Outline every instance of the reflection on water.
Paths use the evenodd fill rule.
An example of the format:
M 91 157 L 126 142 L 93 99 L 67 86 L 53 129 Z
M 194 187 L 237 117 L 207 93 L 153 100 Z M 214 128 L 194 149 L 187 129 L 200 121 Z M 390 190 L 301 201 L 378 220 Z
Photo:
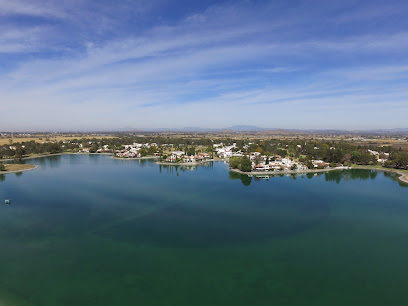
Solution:
M 352 169 L 354 170 L 342 171 L 334 171 L 326 172 L 325 175 L 325 180 L 328 181 L 333 181 L 337 183 L 338 184 L 340 183 L 342 179 L 346 181 L 353 180 L 363 180 L 374 179 L 377 177 L 378 171 L 372 170 L 364 170 Z
M 2 182 L 6 180 L 6 175 L 4 174 L 0 174 L 0 182 Z M 23 174 L 23 172 L 16 172 L 14 173 L 17 178 L 21 177 Z
M 242 174 L 231 171 L 229 173 L 229 178 L 232 180 L 237 180 L 237 179 L 241 180 L 242 184 L 245 186 L 249 186 L 251 183 L 252 179 L 253 178 L 247 175 Z
M 244 186 L 249 186 L 253 179 L 255 182 L 263 180 L 268 180 L 272 177 L 282 177 L 286 176 L 294 180 L 298 179 L 300 177 L 305 177 L 309 179 L 316 177 L 324 176 L 325 182 L 334 182 L 338 184 L 343 180 L 347 182 L 351 180 L 374 180 L 377 176 L 380 171 L 375 170 L 355 169 L 350 170 L 343 170 L 323 172 L 300 174 L 286 174 L 282 173 L 278 174 L 252 175 L 247 175 L 238 173 L 231 171 L 229 173 L 229 179 L 234 180 L 240 179 Z M 387 172 L 382 172 L 384 176 L 390 178 L 399 182 L 400 186 L 408 187 L 408 185 L 398 180 L 398 176 L 400 176 L 395 173 Z
M 307 173 L 306 176 L 309 180 L 310 179 L 314 177 L 319 177 L 324 174 L 322 173 L 324 172 L 320 172 L 316 173 Z
M 384 172 L 384 176 L 392 179 L 395 181 L 397 181 L 401 187 L 408 187 L 408 184 L 399 180 L 399 174 L 394 173 L 390 172 Z
M 62 155 L 49 155 L 49 156 L 37 158 L 27 159 L 26 158 L 25 163 L 34 163 L 41 166 L 43 168 L 56 168 L 60 166 L 61 165 L 61 161 Z M 70 156 L 72 155 L 67 155 Z
M 179 165 L 175 164 L 165 165 L 159 164 L 159 172 L 162 173 L 179 175 L 182 172 L 191 171 L 195 171 L 199 168 L 202 170 L 210 170 L 214 168 L 214 162 L 210 161 L 202 164 L 196 165 Z
M 150 162 L 150 160 L 146 159 L 139 159 L 138 162 L 139 165 L 143 167 L 147 166 Z

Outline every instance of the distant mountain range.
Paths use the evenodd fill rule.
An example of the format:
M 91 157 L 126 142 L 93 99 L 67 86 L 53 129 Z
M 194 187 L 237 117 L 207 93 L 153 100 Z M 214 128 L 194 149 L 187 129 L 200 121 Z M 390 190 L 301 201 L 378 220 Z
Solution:
M 238 132 L 261 131 L 266 130 L 266 129 L 255 126 L 245 125 L 236 125 L 234 126 L 222 128 L 209 128 L 189 127 L 185 127 L 179 130 L 188 131 L 227 131 Z
M 259 128 L 261 127 L 246 125 L 237 125 L 235 126 L 228 127 L 222 128 L 207 128 L 195 127 L 173 128 L 163 128 L 143 129 L 122 128 L 121 131 L 134 131 L 157 132 L 161 132 L 159 131 L 168 132 L 172 131 L 175 132 L 228 132 L 254 132 L 254 131 L 258 132 L 259 131 L 270 130 L 272 129 Z

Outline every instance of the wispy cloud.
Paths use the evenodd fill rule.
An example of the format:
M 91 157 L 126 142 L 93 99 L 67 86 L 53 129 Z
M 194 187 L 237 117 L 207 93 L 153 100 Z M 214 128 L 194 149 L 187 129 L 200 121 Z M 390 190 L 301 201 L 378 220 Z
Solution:
M 400 113 L 407 109 L 408 90 L 402 84 L 408 77 L 408 62 L 404 60 L 408 47 L 408 28 L 400 27 L 392 29 L 344 34 L 335 27 L 326 30 L 332 35 L 323 35 L 323 29 L 316 34 L 316 23 L 311 17 L 336 14 L 332 8 L 320 8 L 309 15 L 304 13 L 304 6 L 291 8 L 286 3 L 255 6 L 251 1 L 234 4 L 228 2 L 194 10 L 176 18 L 172 16 L 157 21 L 153 12 L 159 12 L 161 7 L 144 5 L 142 1 L 130 6 L 124 2 L 115 8 L 108 2 L 103 2 L 93 11 L 94 2 L 76 1 L 64 6 L 55 2 L 34 4 L 18 1 L 6 5 L 2 16 L 26 15 L 43 17 L 42 21 L 23 25 L 0 21 L 0 50 L 9 69 L 0 73 L 0 105 L 7 118 L 0 125 L 0 129 L 15 124 L 13 117 L 21 109 L 30 110 L 25 118 L 35 127 L 46 125 L 63 128 L 71 125 L 101 128 L 113 128 L 123 126 L 145 127 L 184 125 L 214 125 L 219 127 L 240 123 L 250 123 L 264 126 L 307 127 L 301 120 L 308 118 L 319 121 L 313 124 L 329 127 L 333 122 L 320 118 L 350 112 L 360 114 L 367 126 L 381 115 L 375 110 L 383 105 L 390 105 Z M 343 12 L 337 15 L 339 24 L 344 23 L 347 16 L 354 20 L 352 15 Z M 388 125 L 403 124 L 405 119 L 398 117 Z M 129 16 L 137 16 L 146 21 L 142 23 L 133 22 Z M 381 14 L 375 6 L 369 14 Z M 340 128 L 345 118 L 339 118 L 336 124 Z M 103 24 L 88 20 L 91 16 Z M 123 13 L 123 20 L 118 18 Z
M 53 5 L 53 3 L 49 1 L 48 2 L 40 1 L 29 1 L 15 0 L 11 1 L 7 0 L 0 0 L 0 5 L 1 9 L 0 12 L 0 16 L 15 15 L 41 16 L 44 17 L 61 17 L 66 16 L 62 10 L 58 9 L 58 7 Z

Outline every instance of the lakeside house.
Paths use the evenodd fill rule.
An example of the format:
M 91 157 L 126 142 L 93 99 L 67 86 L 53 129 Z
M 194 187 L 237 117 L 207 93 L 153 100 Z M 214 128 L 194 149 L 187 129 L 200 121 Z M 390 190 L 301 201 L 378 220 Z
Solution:
M 329 167 L 329 164 L 325 162 L 322 160 L 312 160 L 312 163 L 315 168 L 320 168 L 318 167 L 322 168 L 321 167 L 325 168 Z
M 128 158 L 136 158 L 141 157 L 141 154 L 136 152 L 126 151 L 124 152 L 117 152 L 116 155 L 117 157 Z
M 110 150 L 108 145 L 103 145 L 102 148 L 99 149 L 95 152 L 100 153 L 112 153 L 113 151 L 111 148 Z
M 178 159 L 177 156 L 172 154 L 173 155 L 168 156 L 165 161 L 168 162 L 174 163 L 177 162 Z
M 194 155 L 189 155 L 191 156 L 186 155 L 185 152 L 181 151 L 173 151 L 171 155 L 167 157 L 165 161 L 167 162 L 174 163 L 178 162 L 189 163 L 195 163 L 210 159 L 210 155 L 206 153 L 202 153 Z
M 287 158 L 276 157 L 276 159 L 268 162 L 269 158 L 266 156 L 260 156 L 260 162 L 255 163 L 256 159 L 252 161 L 252 169 L 256 171 L 275 171 L 296 170 L 301 171 L 309 169 L 306 165 L 297 161 Z M 318 161 L 314 167 L 318 167 L 319 164 L 327 168 L 328 164 L 322 161 Z
M 306 165 L 298 161 L 294 160 L 290 158 L 283 158 L 279 155 L 275 155 L 271 156 L 263 155 L 259 152 L 250 152 L 249 154 L 245 154 L 239 151 L 233 154 L 232 156 L 241 157 L 247 157 L 251 162 L 253 171 L 266 171 L 264 172 L 273 171 L 298 170 L 299 171 L 307 170 L 308 168 Z M 316 168 L 318 165 L 327 166 L 329 165 L 323 161 L 316 161 Z M 224 151 L 221 151 L 220 157 L 223 156 Z
M 123 149 L 119 151 L 115 152 L 117 157 L 128 158 L 138 158 L 143 156 L 141 155 L 140 150 L 144 149 L 157 148 L 157 144 L 155 143 L 132 143 L 134 144 L 123 145 Z
M 385 152 L 380 152 L 369 149 L 367 151 L 372 155 L 376 157 L 378 163 L 384 164 L 388 159 L 389 157 L 389 153 Z
M 233 155 L 234 150 L 235 152 L 236 147 L 236 143 L 232 143 L 234 144 L 229 146 L 224 146 L 221 142 L 220 144 L 214 144 L 213 147 L 215 148 L 217 156 L 220 158 L 231 158 Z

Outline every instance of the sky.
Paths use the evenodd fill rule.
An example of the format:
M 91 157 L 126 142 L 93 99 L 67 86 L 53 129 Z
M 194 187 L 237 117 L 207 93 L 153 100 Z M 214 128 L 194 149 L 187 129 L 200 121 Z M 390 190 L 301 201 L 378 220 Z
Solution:
M 98 0 L 0 0 L 0 131 L 104 130 L 199 127 L 206 128 L 223 128 L 235 125 L 253 125 L 264 128 L 303 129 L 375 129 L 408 128 L 408 1 L 290 0 L 264 1 L 156 0 Z

